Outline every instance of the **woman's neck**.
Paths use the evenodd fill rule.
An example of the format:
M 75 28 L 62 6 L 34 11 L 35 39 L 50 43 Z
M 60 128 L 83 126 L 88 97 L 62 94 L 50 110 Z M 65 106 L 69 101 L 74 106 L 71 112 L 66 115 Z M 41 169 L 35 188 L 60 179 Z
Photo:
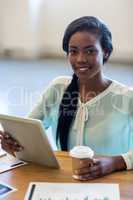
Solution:
M 97 74 L 96 76 L 91 79 L 85 80 L 79 80 L 79 88 L 81 101 L 84 102 L 88 101 L 96 96 L 100 93 L 104 91 L 111 83 L 112 81 L 108 79 L 104 78 L 105 77 L 101 74 Z

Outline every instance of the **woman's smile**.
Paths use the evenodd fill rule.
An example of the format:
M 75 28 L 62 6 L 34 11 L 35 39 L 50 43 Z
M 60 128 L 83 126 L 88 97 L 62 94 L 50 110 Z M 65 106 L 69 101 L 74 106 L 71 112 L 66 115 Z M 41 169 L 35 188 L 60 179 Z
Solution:
M 92 68 L 92 66 L 77 66 L 76 68 L 75 66 L 75 71 L 76 69 L 77 73 L 84 74 L 88 73 Z

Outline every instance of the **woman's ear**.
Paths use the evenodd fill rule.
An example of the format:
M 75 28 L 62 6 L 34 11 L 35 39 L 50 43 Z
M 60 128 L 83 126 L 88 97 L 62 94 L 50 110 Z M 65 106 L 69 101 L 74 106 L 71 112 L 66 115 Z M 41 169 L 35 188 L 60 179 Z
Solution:
M 105 60 L 109 57 L 109 54 L 107 50 L 105 48 L 103 51 L 103 55 Z

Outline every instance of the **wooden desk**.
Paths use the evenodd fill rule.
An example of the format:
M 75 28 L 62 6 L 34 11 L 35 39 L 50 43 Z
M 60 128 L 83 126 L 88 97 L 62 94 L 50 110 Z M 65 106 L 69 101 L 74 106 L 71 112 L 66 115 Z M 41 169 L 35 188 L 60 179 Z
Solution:
M 29 184 L 29 182 L 33 182 L 33 181 L 37 182 L 41 181 L 42 182 L 67 182 L 65 183 L 71 182 L 80 183 L 77 181 L 73 180 L 72 176 L 71 165 L 71 160 L 68 155 L 67 153 L 60 152 L 56 153 L 56 154 L 61 166 L 61 170 L 46 168 L 33 164 L 31 164 L 14 169 L 8 172 L 6 172 L 2 174 L 0 174 L 0 181 L 2 181 L 18 189 L 18 191 L 8 195 L 4 200 L 23 200 L 24 198 L 25 193 Z M 119 183 L 120 189 L 121 200 L 133 200 L 133 171 L 125 171 L 123 172 L 118 172 L 98 179 L 91 181 L 87 181 L 90 183 Z

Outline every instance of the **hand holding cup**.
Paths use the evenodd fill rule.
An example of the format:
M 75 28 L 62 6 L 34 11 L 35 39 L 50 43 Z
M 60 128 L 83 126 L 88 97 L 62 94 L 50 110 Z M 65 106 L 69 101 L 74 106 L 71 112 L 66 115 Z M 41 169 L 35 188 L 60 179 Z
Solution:
M 72 158 L 72 166 L 73 176 L 71 176 L 75 179 L 81 180 L 79 179 L 81 179 L 78 172 L 80 171 L 80 174 L 85 173 L 86 173 L 86 169 L 87 170 L 94 165 L 93 157 L 94 155 L 94 151 L 90 148 L 87 146 L 76 146 L 70 151 L 70 155 Z

